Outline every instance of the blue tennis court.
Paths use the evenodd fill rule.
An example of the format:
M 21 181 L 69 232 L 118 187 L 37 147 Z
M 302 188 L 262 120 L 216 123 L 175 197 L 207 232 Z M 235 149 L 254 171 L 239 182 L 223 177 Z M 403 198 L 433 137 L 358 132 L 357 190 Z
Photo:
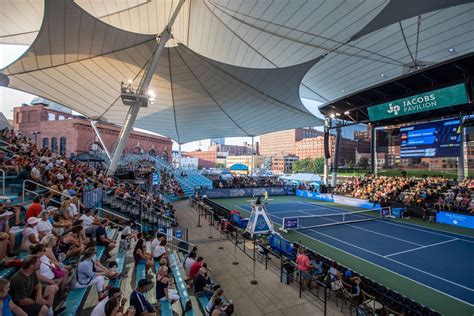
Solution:
M 470 305 L 474 307 L 474 274 L 472 270 L 474 266 L 474 238 L 386 219 L 376 219 L 378 220 L 306 229 L 299 231 L 308 237 L 337 248 L 349 254 L 403 276 Z M 328 214 L 347 213 L 347 211 L 333 206 L 325 206 L 310 202 L 270 203 L 266 206 L 274 223 L 281 225 L 283 217 Z M 251 210 L 249 205 L 240 205 L 240 209 L 247 211 Z

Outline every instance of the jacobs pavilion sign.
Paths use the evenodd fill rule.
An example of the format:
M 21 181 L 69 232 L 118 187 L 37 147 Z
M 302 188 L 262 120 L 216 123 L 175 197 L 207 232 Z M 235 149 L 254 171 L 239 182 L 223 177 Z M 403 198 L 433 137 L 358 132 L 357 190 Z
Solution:
M 469 103 L 464 83 L 444 88 L 430 91 L 423 93 L 385 103 L 374 106 L 368 108 L 369 119 L 373 122 L 397 117 L 407 115 L 458 105 Z

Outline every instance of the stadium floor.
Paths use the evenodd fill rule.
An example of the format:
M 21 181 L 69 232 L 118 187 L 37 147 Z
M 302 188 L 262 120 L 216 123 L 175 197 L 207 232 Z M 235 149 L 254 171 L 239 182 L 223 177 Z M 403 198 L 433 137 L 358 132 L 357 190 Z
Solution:
M 289 240 L 300 240 L 310 248 L 343 264 L 397 291 L 445 314 L 460 315 L 472 315 L 474 310 L 474 274 L 471 273 L 474 260 L 474 234 L 472 230 L 413 220 L 377 220 L 373 221 L 316 228 L 285 234 Z M 271 197 L 267 208 L 274 223 L 280 225 L 283 216 L 299 216 L 325 214 L 338 214 L 355 210 L 356 208 L 297 197 Z M 250 198 L 234 198 L 232 199 L 215 199 L 216 202 L 228 208 L 246 212 L 250 211 Z

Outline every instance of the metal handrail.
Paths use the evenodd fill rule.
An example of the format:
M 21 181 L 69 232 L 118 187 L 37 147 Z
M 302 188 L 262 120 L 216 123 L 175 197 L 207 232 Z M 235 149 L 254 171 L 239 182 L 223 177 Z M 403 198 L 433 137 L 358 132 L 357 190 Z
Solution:
M 129 219 L 121 215 L 115 213 L 109 210 L 105 209 L 101 207 L 96 207 L 96 209 L 107 213 L 112 215 L 113 216 L 123 219 L 127 221 L 129 221 Z M 122 227 L 126 227 L 123 225 L 119 224 L 116 222 L 109 219 L 107 220 L 109 220 L 116 224 L 117 226 Z M 142 226 L 140 223 L 134 223 L 137 225 Z M 103 218 L 102 216 L 101 218 Z
M 179 241 L 180 242 L 182 242 L 192 247 L 196 247 L 196 245 L 182 239 L 175 237 L 175 236 L 164 233 L 160 233 L 163 235 Z
M 40 194 L 36 192 L 31 190 L 26 189 L 26 185 L 24 185 L 28 182 L 36 185 L 49 190 L 57 193 L 63 196 L 70 198 L 71 197 L 63 193 L 50 188 L 44 185 L 31 180 L 27 180 L 29 179 L 23 181 L 22 199 L 24 203 L 25 199 L 25 191 L 30 193 L 34 193 L 34 194 L 38 195 Z
M 1 169 L 0 170 L 0 171 L 2 175 L 2 195 L 5 195 L 5 186 L 6 178 L 6 174 L 5 170 Z

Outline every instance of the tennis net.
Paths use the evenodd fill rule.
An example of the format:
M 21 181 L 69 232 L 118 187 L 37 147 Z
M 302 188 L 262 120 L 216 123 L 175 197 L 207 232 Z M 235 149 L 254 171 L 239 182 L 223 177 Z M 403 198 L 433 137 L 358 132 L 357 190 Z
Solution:
M 284 217 L 282 221 L 282 230 L 298 230 L 321 227 L 369 221 L 377 220 L 383 218 L 387 218 L 391 216 L 391 210 L 388 206 L 387 207 L 379 208 L 349 212 L 334 213 L 317 215 Z

